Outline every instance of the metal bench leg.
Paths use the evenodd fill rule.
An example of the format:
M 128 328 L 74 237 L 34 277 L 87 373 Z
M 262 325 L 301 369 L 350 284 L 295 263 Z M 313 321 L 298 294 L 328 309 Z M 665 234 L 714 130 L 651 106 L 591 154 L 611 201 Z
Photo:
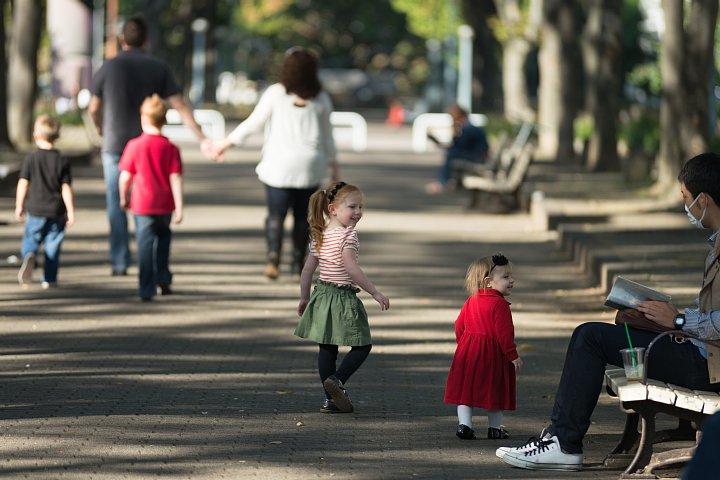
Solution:
M 653 444 L 655 428 L 656 423 L 655 418 L 657 412 L 653 409 L 649 409 L 643 413 L 640 442 L 637 451 L 633 460 L 623 474 L 621 478 L 637 478 L 637 472 L 643 470 L 645 466 L 649 463 L 653 453 Z
M 639 435 L 637 428 L 640 417 L 639 413 L 629 413 L 626 417 L 625 427 L 621 438 L 618 444 L 610 454 L 624 454 L 628 453 L 636 446 Z
M 637 430 L 640 415 L 634 412 L 626 414 L 626 420 L 624 430 L 621 438 L 617 445 L 605 458 L 603 462 L 603 466 L 613 468 L 624 468 L 630 463 L 634 456 L 631 452 L 636 448 L 639 436 L 638 429 Z

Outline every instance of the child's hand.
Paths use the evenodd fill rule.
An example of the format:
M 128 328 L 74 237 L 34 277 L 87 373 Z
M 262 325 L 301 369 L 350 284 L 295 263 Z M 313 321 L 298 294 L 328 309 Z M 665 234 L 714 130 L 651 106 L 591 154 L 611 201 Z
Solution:
M 183 218 L 183 211 L 181 210 L 175 210 L 173 215 L 173 219 L 172 220 L 174 224 L 179 224 L 182 222 Z
M 307 306 L 308 302 L 309 301 L 305 299 L 301 299 L 299 303 L 297 311 L 299 316 L 302 316 Z
M 390 304 L 389 299 L 379 292 L 375 292 L 372 296 L 380 305 L 382 311 L 388 310 L 390 308 Z
M 515 372 L 519 374 L 521 370 L 523 363 L 520 357 L 517 358 L 511 362 L 515 367 Z

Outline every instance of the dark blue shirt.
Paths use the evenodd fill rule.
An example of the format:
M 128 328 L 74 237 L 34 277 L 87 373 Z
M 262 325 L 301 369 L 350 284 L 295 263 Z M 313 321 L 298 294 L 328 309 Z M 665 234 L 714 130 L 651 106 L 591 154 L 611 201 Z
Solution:
M 448 158 L 459 158 L 479 162 L 484 162 L 489 148 L 487 138 L 484 129 L 467 123 L 462 128 L 460 134 L 453 138 L 452 144 L 447 150 L 446 154 Z

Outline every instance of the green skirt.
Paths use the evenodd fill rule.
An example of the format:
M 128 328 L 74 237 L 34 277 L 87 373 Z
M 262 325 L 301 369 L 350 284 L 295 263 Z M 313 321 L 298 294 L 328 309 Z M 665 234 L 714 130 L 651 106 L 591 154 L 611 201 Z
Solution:
M 321 344 L 329 344 L 343 346 L 364 346 L 372 343 L 367 315 L 362 302 L 358 299 L 356 294 L 360 290 L 354 287 L 338 285 L 328 282 L 318 280 L 312 293 L 308 304 L 294 333 L 298 337 L 309 339 Z

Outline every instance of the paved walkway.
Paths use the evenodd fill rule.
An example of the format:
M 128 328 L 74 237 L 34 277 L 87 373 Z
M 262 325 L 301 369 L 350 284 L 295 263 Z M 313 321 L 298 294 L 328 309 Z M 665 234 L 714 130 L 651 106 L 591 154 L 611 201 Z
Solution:
M 263 191 L 253 172 L 258 150 L 232 150 L 225 164 L 215 165 L 202 160 L 195 145 L 183 146 L 186 169 L 186 221 L 175 229 L 172 257 L 176 294 L 145 305 L 136 298 L 136 269 L 126 278 L 109 277 L 102 175 L 99 165 L 74 168 L 79 223 L 70 230 L 63 252 L 60 287 L 54 290 L 19 289 L 16 279 L 17 265 L 0 264 L 0 474 L 1 478 L 58 479 L 253 479 L 352 478 L 356 479 L 573 478 L 615 479 L 621 473 L 596 467 L 620 434 L 623 420 L 614 400 L 602 397 L 586 442 L 588 470 L 578 473 L 529 472 L 508 467 L 493 456 L 497 445 L 517 444 L 540 430 L 549 415 L 569 333 L 581 321 L 609 319 L 601 290 L 558 248 L 554 232 L 537 231 L 527 214 L 491 215 L 464 211 L 465 196 L 426 197 L 422 186 L 433 177 L 440 154 L 413 155 L 406 150 L 410 132 L 402 131 L 362 154 L 342 153 L 344 179 L 361 185 L 367 194 L 367 212 L 359 226 L 362 249 L 361 262 L 367 274 L 391 300 L 392 309 L 385 313 L 364 293 L 376 344 L 368 361 L 347 385 L 358 408 L 355 414 L 331 416 L 319 414 L 322 396 L 315 366 L 315 347 L 292 336 L 299 285 L 285 273 L 277 283 L 263 279 Z M 501 250 L 514 261 L 517 284 L 512 299 L 519 347 L 526 365 L 518 387 L 518 409 L 504 420 L 513 437 L 511 442 L 461 441 L 454 436 L 456 421 L 454 407 L 442 404 L 445 378 L 454 349 L 453 322 L 465 298 L 462 286 L 466 265 L 475 257 Z M 18 252 L 22 225 L 12 222 L 0 228 L 0 259 Z M 0 197 L 1 219 L 12 219 L 12 191 Z M 484 420 L 478 416 L 475 425 L 483 432 Z

